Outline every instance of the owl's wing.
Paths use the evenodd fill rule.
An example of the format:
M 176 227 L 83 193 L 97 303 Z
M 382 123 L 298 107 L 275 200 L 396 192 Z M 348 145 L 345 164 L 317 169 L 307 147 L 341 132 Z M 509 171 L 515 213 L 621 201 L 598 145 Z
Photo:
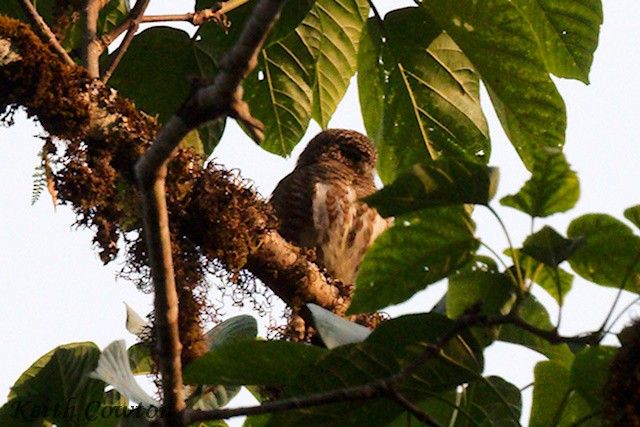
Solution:
M 280 223 L 279 233 L 286 239 L 302 247 L 313 248 L 317 245 L 317 234 L 313 222 L 312 201 L 314 193 L 314 183 L 317 179 L 314 174 L 302 169 L 297 168 L 280 181 L 273 192 L 271 199 L 271 203 L 274 208 Z

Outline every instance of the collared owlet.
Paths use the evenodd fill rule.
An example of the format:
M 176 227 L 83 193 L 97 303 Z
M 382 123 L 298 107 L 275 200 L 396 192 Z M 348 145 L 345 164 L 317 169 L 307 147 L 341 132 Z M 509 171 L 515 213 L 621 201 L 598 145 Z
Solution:
M 312 139 L 300 156 L 294 170 L 279 182 L 270 199 L 280 223 L 279 233 L 285 238 L 303 248 L 316 248 L 317 264 L 326 269 L 330 276 L 349 285 L 354 284 L 357 273 L 365 252 L 377 236 L 389 227 L 390 221 L 381 217 L 375 209 L 358 200 L 376 191 L 374 177 L 377 154 L 374 147 L 366 136 L 352 130 L 330 129 L 322 132 Z

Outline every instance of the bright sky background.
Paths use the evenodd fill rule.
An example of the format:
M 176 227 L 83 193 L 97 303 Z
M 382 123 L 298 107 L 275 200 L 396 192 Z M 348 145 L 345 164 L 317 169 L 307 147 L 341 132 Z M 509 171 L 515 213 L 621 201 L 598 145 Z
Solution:
M 136 341 L 125 329 L 124 301 L 145 316 L 152 308 L 152 296 L 140 294 L 129 282 L 115 278 L 122 265 L 122 258 L 105 267 L 91 247 L 92 231 L 72 228 L 75 218 L 67 206 L 54 209 L 46 191 L 35 205 L 31 207 L 32 175 L 39 162 L 37 154 L 42 145 L 37 136 L 44 133 L 39 126 L 20 114 L 12 128 L 0 128 L 0 192 L 3 198 L 0 210 L 0 283 L 2 294 L 0 301 L 0 323 L 2 330 L 0 352 L 0 405 L 4 402 L 11 386 L 21 373 L 41 356 L 58 345 L 93 340 L 101 349 L 114 340 L 125 338 L 130 345 Z M 567 105 L 568 125 L 565 153 L 581 180 L 582 196 L 575 210 L 537 222 L 537 227 L 547 224 L 564 233 L 571 220 L 585 213 L 602 212 L 621 218 L 625 208 L 639 204 L 640 118 L 637 106 L 640 90 L 637 74 L 640 69 L 640 50 L 638 46 L 640 13 L 636 0 L 615 0 L 604 3 L 605 21 L 591 74 L 590 87 L 574 81 L 556 80 Z M 241 170 L 243 176 L 254 181 L 262 194 L 269 195 L 277 182 L 293 168 L 295 159 L 303 147 L 297 147 L 291 159 L 285 160 L 261 151 L 231 123 L 222 143 L 213 154 L 219 163 Z M 501 207 L 497 202 L 503 195 L 515 193 L 529 176 L 502 131 L 491 109 L 487 108 L 493 147 L 491 164 L 501 169 L 501 183 L 493 205 L 506 223 L 515 245 L 519 245 L 531 226 L 528 217 L 512 209 Z M 599 328 L 613 301 L 616 293 L 576 278 L 563 312 L 563 333 L 572 334 Z M 542 358 L 534 352 L 506 344 L 496 344 L 486 351 L 487 373 L 501 375 L 521 388 L 532 381 L 532 369 L 526 368 Z M 359 112 L 356 88 L 352 85 L 329 126 L 364 130 Z M 506 241 L 494 218 L 477 208 L 478 236 L 500 253 L 506 246 Z M 434 285 L 401 306 L 387 310 L 393 314 L 428 311 L 445 290 L 444 285 Z M 153 1 L 149 14 L 187 12 L 192 2 L 163 2 Z M 381 10 L 411 2 L 379 1 Z M 636 306 L 622 317 L 621 325 L 640 312 Z M 553 299 L 536 293 L 548 307 L 557 310 Z M 313 123 L 302 145 L 320 130 Z M 633 300 L 633 295 L 625 293 L 620 308 Z M 489 107 L 488 96 L 483 96 L 484 107 Z M 248 306 L 243 312 L 252 314 Z M 530 399 L 530 389 L 524 395 Z

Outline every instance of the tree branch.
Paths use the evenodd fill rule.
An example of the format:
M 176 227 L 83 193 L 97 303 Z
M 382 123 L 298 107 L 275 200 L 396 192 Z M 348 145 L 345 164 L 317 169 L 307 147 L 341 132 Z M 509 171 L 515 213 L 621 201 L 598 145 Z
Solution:
M 39 36 L 49 44 L 49 45 L 68 65 L 75 66 L 76 64 L 62 46 L 59 41 L 44 20 L 39 14 L 30 0 L 20 0 L 20 5 L 25 14 L 28 16 L 32 23 L 34 29 Z
M 149 4 L 150 0 L 138 0 L 130 13 L 128 21 L 130 24 L 124 39 L 118 48 L 102 76 L 101 80 L 104 84 L 107 82 L 119 64 L 122 58 L 128 49 L 138 29 L 145 11 Z
M 92 78 L 99 78 L 100 71 L 99 68 L 99 58 L 104 50 L 97 37 L 97 25 L 100 11 L 108 0 L 85 0 L 82 10 L 82 16 L 84 24 L 82 52 L 82 57 L 84 65 Z
M 171 241 L 165 191 L 165 180 L 168 161 L 180 142 L 188 132 L 203 123 L 234 111 L 238 104 L 245 105 L 240 99 L 241 93 L 239 86 L 244 77 L 254 68 L 257 62 L 256 57 L 285 2 L 281 0 L 262 0 L 254 9 L 237 42 L 222 58 L 220 69 L 211 86 L 199 89 L 164 126 L 151 146 L 136 164 L 135 171 L 142 194 L 145 235 L 155 290 L 156 331 L 158 338 L 159 365 L 164 393 L 165 422 L 169 425 L 179 427 L 183 425 L 182 412 L 185 407 L 182 389 L 181 348 L 178 325 L 178 302 L 171 251 Z

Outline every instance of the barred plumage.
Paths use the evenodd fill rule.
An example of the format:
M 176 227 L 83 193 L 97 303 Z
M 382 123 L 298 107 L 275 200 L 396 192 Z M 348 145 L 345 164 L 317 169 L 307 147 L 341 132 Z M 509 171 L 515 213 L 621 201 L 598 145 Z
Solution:
M 357 200 L 376 191 L 374 177 L 377 152 L 367 137 L 355 131 L 339 129 L 330 129 L 322 132 L 312 139 L 301 155 L 294 170 L 279 183 L 273 193 L 271 202 L 280 221 L 280 232 L 285 238 L 302 247 L 316 249 L 318 264 L 325 268 L 330 275 L 346 284 L 353 284 L 365 252 L 377 236 L 389 227 L 390 221 L 382 218 L 375 209 Z

